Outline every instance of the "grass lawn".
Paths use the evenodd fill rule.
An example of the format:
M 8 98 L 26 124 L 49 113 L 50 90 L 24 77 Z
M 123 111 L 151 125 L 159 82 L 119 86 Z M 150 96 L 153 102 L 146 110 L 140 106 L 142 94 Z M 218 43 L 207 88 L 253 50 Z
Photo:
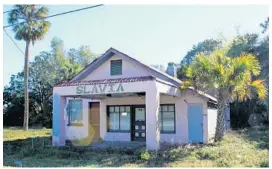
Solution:
M 31 129 L 27 132 L 17 128 L 4 128 L 4 158 L 3 160 L 4 166 L 19 166 L 22 164 L 23 167 L 268 167 L 269 162 L 269 148 L 268 130 L 261 130 L 257 131 L 253 130 L 246 130 L 232 131 L 227 134 L 221 142 L 207 145 L 185 146 L 174 146 L 165 151 L 153 152 L 146 152 L 143 150 L 131 151 L 133 150 L 118 150 L 114 149 L 94 150 L 87 150 L 83 148 L 67 147 L 58 148 L 56 147 L 46 147 L 51 144 L 51 129 Z M 33 135 L 35 138 L 32 140 Z

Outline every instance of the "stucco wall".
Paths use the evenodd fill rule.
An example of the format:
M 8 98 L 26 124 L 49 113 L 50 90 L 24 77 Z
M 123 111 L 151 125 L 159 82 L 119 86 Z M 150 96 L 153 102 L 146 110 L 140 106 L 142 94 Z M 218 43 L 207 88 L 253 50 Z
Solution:
M 65 112 L 65 116 L 66 128 L 65 133 L 66 131 L 66 140 L 72 140 L 77 139 L 84 138 L 88 136 L 88 130 L 89 124 L 88 126 L 89 112 L 88 114 L 89 102 L 90 102 L 94 101 L 97 102 L 97 100 L 86 99 L 82 99 L 83 101 L 83 126 L 68 126 L 68 118 L 66 110 Z M 74 99 L 69 97 L 66 100 L 66 105 L 70 99 Z M 80 98 L 76 98 L 75 99 L 79 99 Z
M 108 60 L 86 77 L 82 80 L 91 80 L 108 79 L 119 78 L 134 77 L 147 76 L 149 75 L 147 71 L 140 67 L 134 64 L 132 64 L 125 59 L 121 58 L 120 56 L 114 55 Z M 122 75 L 117 75 L 111 76 L 110 73 L 110 61 L 112 60 L 116 60 L 118 59 L 122 59 Z
M 188 110 L 188 103 L 195 103 L 202 104 L 203 110 L 203 141 L 205 144 L 208 140 L 207 133 L 208 133 L 207 128 L 207 115 L 206 117 L 207 111 L 207 100 L 203 98 L 193 94 L 193 93 L 189 91 L 185 93 L 183 93 L 182 97 L 164 96 L 161 97 L 161 104 L 171 103 L 175 102 L 176 120 L 176 133 L 174 134 L 167 134 L 161 133 L 161 142 L 171 143 L 174 144 L 187 143 L 189 142 L 188 135 Z
M 210 139 L 214 137 L 216 128 L 217 116 L 217 109 L 214 109 L 208 108 L 207 112 L 208 110 L 208 138 Z
M 198 103 L 203 104 L 203 114 L 207 114 L 206 107 L 207 109 L 206 100 L 198 96 L 193 95 L 192 93 L 188 92 L 182 97 L 176 97 L 164 95 L 160 94 L 160 104 L 175 104 L 176 130 L 176 134 L 169 134 L 161 133 L 160 138 L 160 142 L 174 143 L 188 143 L 188 128 L 187 107 L 188 109 L 187 103 Z M 128 97 L 126 98 L 114 98 L 106 99 L 101 101 L 101 108 L 100 117 L 102 117 L 100 123 L 100 128 L 101 138 L 111 141 L 115 140 L 124 141 L 130 141 L 130 133 L 119 133 L 107 132 L 106 125 L 106 105 L 120 105 L 145 104 L 145 98 L 133 97 Z M 208 139 L 207 135 L 208 131 L 207 130 L 207 116 L 203 116 L 203 128 L 204 130 L 203 139 L 206 143 Z M 124 137 L 115 137 L 122 135 Z
M 187 115 L 188 103 L 198 103 L 203 105 L 203 114 L 207 114 L 207 107 L 206 100 L 201 97 L 195 95 L 190 92 L 185 92 L 182 97 L 175 97 L 167 95 L 161 94 L 160 97 L 160 104 L 175 104 L 175 112 L 176 134 L 169 134 L 161 133 L 160 138 L 160 142 L 165 142 L 174 144 L 177 143 L 188 143 L 188 120 Z M 109 98 L 98 101 L 100 102 L 100 136 L 103 140 L 108 141 L 131 141 L 130 133 L 107 132 L 107 128 L 106 122 L 107 118 L 106 111 L 106 105 L 145 105 L 145 97 L 126 97 L 124 98 Z M 88 133 L 88 103 L 96 100 L 87 99 L 83 99 L 83 126 L 66 126 L 66 139 L 69 139 L 86 137 Z M 208 126 L 210 123 L 208 124 L 207 116 L 203 116 L 203 132 L 204 139 L 203 137 L 204 142 L 208 142 Z M 67 98 L 67 102 L 70 98 Z M 66 119 L 66 124 L 68 122 Z

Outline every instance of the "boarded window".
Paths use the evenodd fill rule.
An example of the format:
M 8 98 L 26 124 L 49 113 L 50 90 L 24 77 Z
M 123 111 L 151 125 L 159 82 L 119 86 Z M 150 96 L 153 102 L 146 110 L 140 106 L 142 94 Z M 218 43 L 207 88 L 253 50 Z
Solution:
M 113 75 L 122 75 L 122 60 L 111 60 L 110 70 L 110 74 Z

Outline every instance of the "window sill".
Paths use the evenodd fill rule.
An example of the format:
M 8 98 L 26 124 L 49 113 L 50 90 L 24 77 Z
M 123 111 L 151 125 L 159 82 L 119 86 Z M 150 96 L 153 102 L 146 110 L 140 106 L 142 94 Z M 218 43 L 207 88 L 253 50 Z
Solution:
M 110 133 L 130 133 L 130 131 L 118 131 L 117 131 L 110 130 L 106 132 Z
M 72 126 L 79 127 L 83 126 L 83 123 L 72 123 L 67 125 L 68 126 Z
M 177 134 L 174 132 L 159 132 L 162 134 Z

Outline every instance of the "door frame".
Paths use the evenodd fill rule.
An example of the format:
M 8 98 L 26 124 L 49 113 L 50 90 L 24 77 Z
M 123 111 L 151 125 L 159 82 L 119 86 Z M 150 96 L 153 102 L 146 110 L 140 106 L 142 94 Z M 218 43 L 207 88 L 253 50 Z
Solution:
M 99 123 L 98 121 L 99 125 L 99 138 L 101 138 L 101 134 L 100 129 L 101 128 L 100 124 L 101 126 L 100 121 L 101 121 L 100 112 L 101 102 L 100 101 L 92 100 L 90 101 L 88 101 L 88 125 L 87 123 L 88 127 L 88 136 L 89 138 L 90 130 L 90 124 L 91 126 L 90 121 L 90 116 L 91 104 L 94 103 L 98 103 L 99 105 L 99 116 L 98 114 L 99 118 Z
M 203 111 L 203 107 L 204 109 L 203 103 L 188 103 L 187 106 L 187 111 L 188 127 L 188 141 L 190 141 L 190 126 L 189 122 L 190 124 L 189 113 L 190 113 L 189 110 L 190 107 L 188 106 L 193 105 L 201 105 L 201 121 L 202 123 L 201 122 L 202 129 L 201 127 L 202 138 L 201 142 L 193 142 L 196 143 L 203 143 L 204 141 L 204 124 L 203 119 L 204 119 L 203 115 L 204 117 Z
M 143 103 L 142 105 L 131 105 L 131 114 L 132 112 L 131 117 L 131 141 L 141 141 L 139 140 L 135 140 L 134 138 L 135 128 L 134 130 L 135 124 L 134 126 L 135 122 L 135 108 L 144 108 L 145 110 L 145 117 L 144 115 L 145 119 L 145 136 L 146 136 L 146 107 Z M 146 137 L 145 138 L 145 140 L 142 141 L 145 141 L 146 139 Z

